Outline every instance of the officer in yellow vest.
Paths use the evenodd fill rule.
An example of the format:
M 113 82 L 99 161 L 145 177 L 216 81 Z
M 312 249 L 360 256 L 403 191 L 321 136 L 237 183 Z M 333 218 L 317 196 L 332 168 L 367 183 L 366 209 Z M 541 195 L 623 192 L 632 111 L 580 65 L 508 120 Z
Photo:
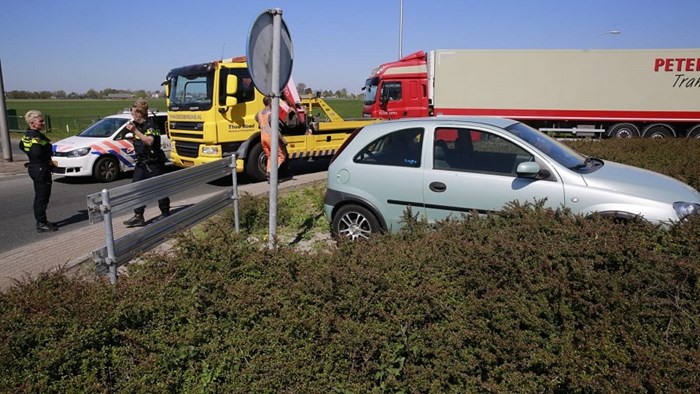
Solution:
M 58 230 L 58 226 L 54 223 L 48 221 L 46 211 L 50 198 L 52 186 L 52 170 L 55 165 L 52 161 L 52 145 L 49 139 L 41 132 L 45 126 L 45 120 L 43 114 L 37 110 L 30 110 L 25 115 L 25 119 L 28 125 L 28 129 L 20 140 L 19 148 L 27 154 L 29 161 L 27 166 L 29 175 L 33 182 L 35 193 L 33 206 L 36 223 L 36 228 L 38 232 L 50 232 Z

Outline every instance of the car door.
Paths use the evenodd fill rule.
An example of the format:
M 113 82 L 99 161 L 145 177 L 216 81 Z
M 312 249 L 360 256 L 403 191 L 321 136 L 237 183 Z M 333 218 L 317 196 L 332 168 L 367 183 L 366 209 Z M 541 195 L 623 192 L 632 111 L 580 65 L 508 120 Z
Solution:
M 358 151 L 353 158 L 353 164 L 347 174 L 348 180 L 345 192 L 357 196 L 376 208 L 389 230 L 396 230 L 402 226 L 401 218 L 410 206 L 413 215 L 424 215 L 422 186 L 420 182 L 424 170 L 421 165 L 423 154 L 423 128 L 403 128 L 384 135 L 374 140 Z
M 431 168 L 426 169 L 423 180 L 423 191 L 427 219 L 432 222 L 450 217 L 459 219 L 462 213 L 477 212 L 481 214 L 502 210 L 507 203 L 516 200 L 522 203 L 547 199 L 545 205 L 554 208 L 564 205 L 564 191 L 563 184 L 554 171 L 549 170 L 546 179 L 519 178 L 515 171 L 519 163 L 527 161 L 536 161 L 542 168 L 549 169 L 547 163 L 538 155 L 502 135 L 490 130 L 475 128 L 437 128 L 433 130 L 429 143 L 432 156 Z

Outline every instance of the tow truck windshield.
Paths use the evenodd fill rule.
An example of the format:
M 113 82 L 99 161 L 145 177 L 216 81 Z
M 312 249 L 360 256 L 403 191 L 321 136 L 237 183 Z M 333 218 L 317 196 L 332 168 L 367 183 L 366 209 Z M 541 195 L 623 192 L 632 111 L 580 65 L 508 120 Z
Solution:
M 210 109 L 212 104 L 214 72 L 211 71 L 203 74 L 189 75 L 170 75 L 169 82 L 170 86 L 169 107 L 170 111 L 202 111 Z

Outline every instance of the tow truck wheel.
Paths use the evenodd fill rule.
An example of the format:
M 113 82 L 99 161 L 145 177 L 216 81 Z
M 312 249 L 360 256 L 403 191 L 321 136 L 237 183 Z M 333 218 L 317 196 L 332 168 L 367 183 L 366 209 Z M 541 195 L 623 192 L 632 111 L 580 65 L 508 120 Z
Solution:
M 119 164 L 116 158 L 109 156 L 101 156 L 97 161 L 94 166 L 93 171 L 93 177 L 99 182 L 110 182 L 115 181 L 118 176 L 120 171 Z
M 256 182 L 261 182 L 266 180 L 265 173 L 266 175 L 267 157 L 262 149 L 262 145 L 258 141 L 252 148 L 249 153 L 245 166 L 246 173 L 250 179 Z
M 267 164 L 267 157 L 262 149 L 261 143 L 257 143 L 250 151 L 246 164 L 246 173 L 250 178 L 252 180 L 256 182 L 261 182 L 266 180 Z M 277 174 L 284 174 L 288 175 L 289 171 L 289 157 L 287 151 L 283 148 L 285 159 L 284 163 L 280 167 Z

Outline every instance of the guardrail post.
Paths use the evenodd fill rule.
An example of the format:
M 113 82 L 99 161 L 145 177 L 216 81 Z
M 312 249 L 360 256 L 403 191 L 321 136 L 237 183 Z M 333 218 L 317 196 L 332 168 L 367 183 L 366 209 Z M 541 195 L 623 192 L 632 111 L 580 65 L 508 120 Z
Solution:
M 107 257 L 106 262 L 109 268 L 110 283 L 114 285 L 117 280 L 117 269 L 114 246 L 114 237 L 111 213 L 111 206 L 109 198 L 109 192 L 106 188 L 101 191 L 102 198 L 102 202 L 101 210 L 104 218 L 105 230 L 105 236 L 107 252 Z
M 232 169 L 232 197 L 234 208 L 234 217 L 235 231 L 237 234 L 240 232 L 239 217 L 239 199 L 237 187 L 237 168 L 236 164 L 237 156 L 235 152 L 231 157 L 231 162 L 230 166 Z

